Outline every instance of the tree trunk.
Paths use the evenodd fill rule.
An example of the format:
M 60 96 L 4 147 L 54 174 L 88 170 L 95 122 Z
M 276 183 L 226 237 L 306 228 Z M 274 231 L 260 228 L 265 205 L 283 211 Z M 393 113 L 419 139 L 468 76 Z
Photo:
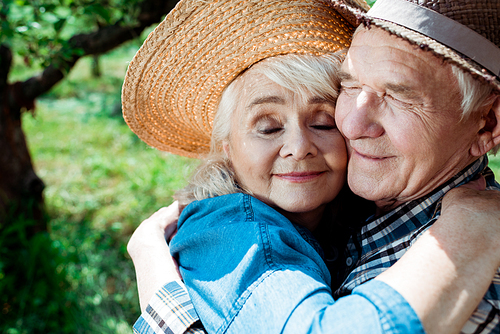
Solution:
M 5 45 L 0 45 L 0 164 L 0 222 L 21 219 L 35 221 L 28 234 L 46 230 L 46 223 L 43 217 L 43 200 L 42 193 L 44 185 L 41 179 L 35 174 L 22 129 L 21 118 L 21 110 L 23 103 L 12 103 L 11 99 L 15 99 L 20 95 L 17 91 L 21 85 L 9 85 L 7 81 L 12 59 L 11 51 Z
M 12 59 L 11 51 L 5 45 L 0 45 L 0 229 L 19 220 L 31 220 L 35 222 L 28 234 L 46 230 L 43 211 L 43 196 L 44 182 L 35 174 L 21 124 L 21 113 L 27 110 L 34 110 L 34 102 L 36 98 L 47 92 L 67 74 L 81 56 L 99 54 L 103 54 L 126 41 L 138 37 L 145 28 L 160 21 L 163 15 L 169 12 L 176 4 L 178 0 L 144 0 L 141 4 L 137 25 L 133 27 L 127 27 L 118 23 L 114 25 L 103 27 L 92 33 L 75 35 L 68 41 L 71 57 L 53 61 L 59 66 L 50 65 L 41 73 L 23 82 L 7 83 Z M 68 54 L 67 51 L 60 54 Z

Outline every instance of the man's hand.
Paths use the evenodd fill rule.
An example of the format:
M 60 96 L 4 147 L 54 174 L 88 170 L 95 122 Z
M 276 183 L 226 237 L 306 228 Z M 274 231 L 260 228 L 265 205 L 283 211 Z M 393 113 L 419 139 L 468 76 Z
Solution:
M 159 288 L 165 284 L 172 281 L 181 279 L 175 260 L 171 257 L 169 248 L 166 240 L 170 240 L 176 232 L 177 226 L 177 221 L 180 214 L 179 204 L 175 202 L 168 207 L 161 208 L 150 217 L 142 222 L 137 228 L 131 237 L 127 246 L 127 250 L 131 257 L 135 266 L 141 310 L 144 311 L 150 300 Z
M 442 236 L 450 235 L 449 229 L 454 229 L 453 234 L 457 239 L 454 244 L 454 250 L 449 250 L 455 253 L 460 253 L 473 259 L 477 256 L 483 257 L 488 256 L 489 262 L 493 263 L 497 269 L 500 265 L 500 191 L 494 190 L 485 190 L 486 184 L 482 176 L 478 179 L 470 182 L 463 186 L 450 190 L 443 199 L 442 204 L 442 218 L 438 219 L 441 223 L 433 227 L 437 236 L 438 230 L 442 230 Z

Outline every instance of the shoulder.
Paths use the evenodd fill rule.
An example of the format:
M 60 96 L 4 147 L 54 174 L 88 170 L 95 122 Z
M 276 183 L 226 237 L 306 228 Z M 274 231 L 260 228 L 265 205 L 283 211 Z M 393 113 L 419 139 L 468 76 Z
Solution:
M 247 194 L 241 193 L 230 194 L 193 202 L 184 209 L 179 219 L 178 227 L 180 228 L 188 222 L 191 224 L 194 221 L 203 222 L 207 227 L 211 227 L 222 224 L 227 224 L 245 222 L 254 222 L 264 220 L 273 224 L 291 224 L 286 218 L 274 209 L 261 201 Z
M 170 244 L 171 253 L 179 258 L 179 265 L 194 268 L 199 268 L 212 265 L 205 259 L 210 258 L 217 259 L 216 263 L 208 271 L 213 271 L 224 262 L 227 267 L 238 263 L 244 263 L 243 267 L 253 268 L 257 272 L 281 268 L 306 268 L 310 271 L 325 277 L 329 277 L 328 271 L 318 251 L 303 236 L 291 222 L 278 212 L 261 201 L 247 194 L 240 193 L 216 197 L 191 203 L 183 212 L 179 220 L 178 232 Z

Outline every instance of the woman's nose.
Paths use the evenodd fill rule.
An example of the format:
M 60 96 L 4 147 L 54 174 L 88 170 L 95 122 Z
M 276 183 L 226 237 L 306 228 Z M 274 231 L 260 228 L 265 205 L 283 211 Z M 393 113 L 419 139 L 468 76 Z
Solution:
M 318 150 L 316 144 L 315 144 L 313 135 L 311 134 L 305 126 L 297 126 L 292 129 L 287 129 L 283 138 L 284 142 L 280 152 L 281 157 L 285 158 L 287 157 L 292 158 L 297 160 L 301 160 L 309 157 L 313 157 L 317 155 Z
M 364 138 L 375 138 L 383 135 L 384 129 L 380 117 L 383 111 L 383 102 L 381 98 L 372 92 L 361 91 L 355 98 L 353 97 L 351 101 L 339 101 L 336 111 L 336 116 L 337 124 L 340 130 L 345 137 L 350 140 L 354 140 Z

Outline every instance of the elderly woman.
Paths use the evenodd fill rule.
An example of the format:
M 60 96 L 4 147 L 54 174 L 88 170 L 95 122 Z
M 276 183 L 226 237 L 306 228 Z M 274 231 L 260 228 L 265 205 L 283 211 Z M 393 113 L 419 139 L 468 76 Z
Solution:
M 178 232 L 170 246 L 200 319 L 208 332 L 231 332 L 252 331 L 252 323 L 260 320 L 245 318 L 248 308 L 267 306 L 269 311 L 288 321 L 269 325 L 277 332 L 322 331 L 332 333 L 376 333 L 380 332 L 423 333 L 422 322 L 431 321 L 414 310 L 400 294 L 411 295 L 415 291 L 397 291 L 383 281 L 411 280 L 418 288 L 435 282 L 440 297 L 452 299 L 466 291 L 468 301 L 480 300 L 492 277 L 474 277 L 466 282 L 458 280 L 441 284 L 435 277 L 450 276 L 471 269 L 467 261 L 456 263 L 444 258 L 439 266 L 427 268 L 424 253 L 417 261 L 410 250 L 400 262 L 411 262 L 410 270 L 388 270 L 382 279 L 372 281 L 354 290 L 353 294 L 334 301 L 331 293 L 332 273 L 335 277 L 336 254 L 328 251 L 344 242 L 349 226 L 357 223 L 352 207 L 361 215 L 368 205 L 342 189 L 345 183 L 347 156 L 344 140 L 335 125 L 334 116 L 338 85 L 339 52 L 348 45 L 353 26 L 348 19 L 324 2 L 316 0 L 284 1 L 186 1 L 181 2 L 149 37 L 130 65 L 123 91 L 124 116 L 131 129 L 151 146 L 173 153 L 204 158 L 188 186 L 176 195 L 182 204 L 188 204 L 179 219 Z M 129 243 L 129 249 L 137 269 L 139 289 L 155 280 L 169 280 L 171 274 L 157 269 L 156 261 L 166 255 L 161 250 L 167 250 L 162 222 L 157 217 L 143 223 Z M 451 321 L 465 321 L 472 311 L 464 302 L 451 306 L 432 294 L 417 296 L 428 303 L 428 309 Z M 273 309 L 272 298 L 286 298 L 293 305 L 302 302 L 315 305 L 323 316 L 318 318 L 297 308 Z M 454 217 L 442 219 L 431 229 L 436 233 L 449 229 L 451 240 L 464 219 L 453 211 Z M 154 330 L 149 312 L 135 325 L 138 332 Z M 428 233 L 414 247 L 440 248 L 431 242 Z M 492 250 L 483 266 L 497 267 L 496 250 Z M 179 324 L 167 324 L 164 318 L 157 329 L 168 330 Z M 268 285 L 275 287 L 276 295 L 270 296 L 262 293 Z M 225 294 L 224 286 L 239 286 L 235 293 Z M 144 257 L 144 247 L 156 250 Z M 420 279 L 422 270 L 426 272 L 425 279 Z M 428 251 L 430 261 L 437 261 Z

